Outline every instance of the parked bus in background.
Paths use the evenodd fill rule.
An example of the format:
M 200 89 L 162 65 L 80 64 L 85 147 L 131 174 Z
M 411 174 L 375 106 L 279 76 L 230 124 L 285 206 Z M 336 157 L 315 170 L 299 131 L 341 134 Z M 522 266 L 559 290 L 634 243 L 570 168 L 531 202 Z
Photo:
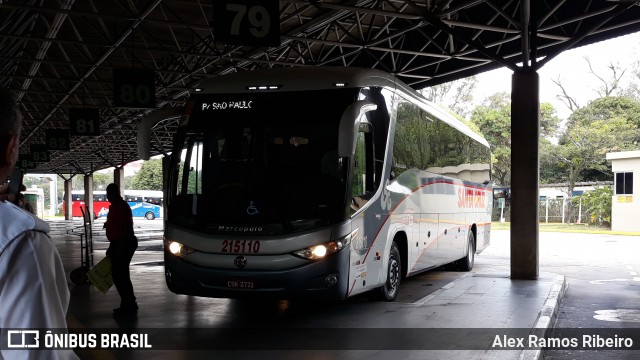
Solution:
M 444 110 L 431 103 L 394 76 L 376 70 L 348 68 L 291 68 L 245 72 L 217 77 L 201 84 L 188 102 L 180 118 L 168 169 L 165 228 L 165 271 L 168 288 L 175 293 L 211 297 L 254 297 L 265 295 L 284 298 L 306 296 L 340 299 L 370 291 L 388 302 L 396 298 L 402 278 L 449 263 L 466 272 L 473 267 L 475 255 L 489 245 L 492 203 L 490 153 L 487 141 Z M 145 132 L 139 130 L 139 150 L 145 152 Z
M 128 203 L 132 211 L 133 217 L 142 217 L 151 220 L 162 216 L 163 191 L 139 190 L 124 190 L 124 198 Z M 110 203 L 107 199 L 105 191 L 93 191 L 93 198 L 94 218 L 102 217 L 107 215 Z M 72 190 L 72 217 L 82 217 L 80 207 L 85 207 L 84 194 L 84 190 Z M 63 212 L 65 208 L 65 204 L 63 202 Z

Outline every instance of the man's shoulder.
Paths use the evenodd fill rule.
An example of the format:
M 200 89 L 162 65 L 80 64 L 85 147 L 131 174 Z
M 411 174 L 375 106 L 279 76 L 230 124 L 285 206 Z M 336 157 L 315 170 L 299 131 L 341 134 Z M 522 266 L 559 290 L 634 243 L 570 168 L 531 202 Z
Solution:
M 111 205 L 115 205 L 119 208 L 124 210 L 125 209 L 129 209 L 130 207 L 128 202 L 123 199 L 117 201 Z
M 45 222 L 15 205 L 9 202 L 0 201 L 0 254 L 6 246 L 19 236 L 27 231 L 33 230 L 48 233 L 49 231 L 49 225 Z

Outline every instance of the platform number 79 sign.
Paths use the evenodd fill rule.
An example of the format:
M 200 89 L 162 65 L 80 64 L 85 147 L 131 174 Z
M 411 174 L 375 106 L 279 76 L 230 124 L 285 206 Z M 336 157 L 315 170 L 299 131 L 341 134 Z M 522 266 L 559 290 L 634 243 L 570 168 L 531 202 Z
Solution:
M 241 45 L 264 46 L 280 46 L 280 38 L 279 0 L 226 0 L 226 1 L 214 1 L 214 19 L 213 23 L 215 40 L 232 44 Z

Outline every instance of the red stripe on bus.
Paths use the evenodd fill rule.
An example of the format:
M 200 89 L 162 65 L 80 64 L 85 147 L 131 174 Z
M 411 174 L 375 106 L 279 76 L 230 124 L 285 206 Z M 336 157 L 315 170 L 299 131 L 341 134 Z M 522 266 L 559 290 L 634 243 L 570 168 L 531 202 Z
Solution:
M 489 191 L 489 187 L 468 186 L 463 183 L 462 185 L 455 184 L 454 180 L 448 180 L 443 179 L 439 180 L 433 181 L 420 186 L 413 190 L 411 194 L 408 194 L 403 197 L 394 208 L 388 212 L 390 213 L 386 215 L 387 217 L 383 223 L 378 230 L 371 245 L 368 249 L 361 264 L 365 264 L 369 253 L 374 246 L 373 246 L 377 240 L 380 233 L 393 213 L 402 203 L 407 198 L 423 188 L 432 185 L 442 183 L 448 184 L 456 186 L 460 186 L 464 188 L 478 189 L 482 190 Z M 355 286 L 356 281 L 354 278 L 351 288 L 348 293 L 347 296 L 352 292 Z M 450 195 L 454 196 L 457 194 L 452 194 Z

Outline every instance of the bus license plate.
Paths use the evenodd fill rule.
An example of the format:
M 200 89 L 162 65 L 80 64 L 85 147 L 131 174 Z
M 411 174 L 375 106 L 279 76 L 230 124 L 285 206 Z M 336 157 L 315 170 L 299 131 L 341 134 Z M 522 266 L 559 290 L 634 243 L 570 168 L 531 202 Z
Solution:
M 228 288 L 239 289 L 254 289 L 256 288 L 255 283 L 253 280 L 228 280 L 227 282 L 227 286 Z

